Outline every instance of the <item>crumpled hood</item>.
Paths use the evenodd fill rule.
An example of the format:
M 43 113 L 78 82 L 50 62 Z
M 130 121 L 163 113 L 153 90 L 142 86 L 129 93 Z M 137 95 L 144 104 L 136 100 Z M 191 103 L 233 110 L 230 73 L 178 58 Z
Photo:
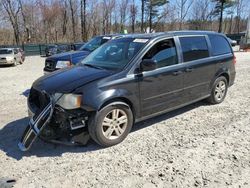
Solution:
M 47 93 L 51 94 L 58 93 L 69 93 L 82 86 L 93 81 L 106 77 L 112 74 L 112 72 L 110 71 L 105 70 L 101 69 L 97 69 L 81 65 L 82 66 L 77 66 L 70 68 L 62 69 L 58 71 L 56 71 L 48 75 L 43 76 L 34 82 L 32 87 L 33 87 L 38 90 L 43 91 L 43 90 Z
M 71 61 L 74 64 L 78 63 L 79 61 L 83 59 L 91 53 L 88 51 L 72 51 L 74 52 L 70 51 L 72 52 L 68 52 L 56 54 L 47 58 L 48 60 L 52 60 L 56 61 L 63 60 Z

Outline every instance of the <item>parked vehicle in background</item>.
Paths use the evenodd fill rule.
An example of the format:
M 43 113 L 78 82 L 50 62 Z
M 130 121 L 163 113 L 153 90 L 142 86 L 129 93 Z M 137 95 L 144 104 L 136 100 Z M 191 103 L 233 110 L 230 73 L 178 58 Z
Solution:
M 237 41 L 235 40 L 233 40 L 227 37 L 227 38 L 230 43 L 232 47 L 233 45 L 233 47 L 237 45 Z
M 62 68 L 69 67 L 78 63 L 103 44 L 109 41 L 110 40 L 118 38 L 122 36 L 122 35 L 118 34 L 120 35 L 110 35 L 98 36 L 93 38 L 88 42 L 81 47 L 78 51 L 72 52 L 68 52 L 59 54 L 46 58 L 45 62 L 44 73 L 44 74 L 49 73 Z
M 0 65 L 12 65 L 16 66 L 19 62 L 21 64 L 23 63 L 22 54 L 17 48 L 1 48 L 0 51 Z
M 62 142 L 69 139 L 72 143 L 80 143 L 84 132 L 88 132 L 93 140 L 105 147 L 114 145 L 123 141 L 130 131 L 134 123 L 184 106 L 205 99 L 212 104 L 218 104 L 224 101 L 229 87 L 233 85 L 235 78 L 235 57 L 231 45 L 225 36 L 214 32 L 196 31 L 177 32 L 131 35 L 113 40 L 103 45 L 88 56 L 78 66 L 58 71 L 50 75 L 42 77 L 33 83 L 28 100 L 28 107 L 31 120 L 19 144 L 19 148 L 24 151 L 29 149 L 34 140 L 38 137 L 52 141 Z
M 76 51 L 80 50 L 80 48 L 86 43 L 82 42 L 78 42 L 80 43 L 75 43 L 71 45 L 71 50 Z
M 46 46 L 45 51 L 46 57 L 61 53 L 66 52 L 71 50 L 71 49 L 70 45 L 62 44 L 58 45 L 60 44 L 53 44 L 55 45 L 50 45 Z

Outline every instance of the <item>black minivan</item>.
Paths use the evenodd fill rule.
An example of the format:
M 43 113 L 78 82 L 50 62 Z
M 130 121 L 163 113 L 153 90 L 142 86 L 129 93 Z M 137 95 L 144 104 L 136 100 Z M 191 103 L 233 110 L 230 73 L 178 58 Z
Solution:
M 28 150 L 37 137 L 51 141 L 81 144 L 86 132 L 97 143 L 105 147 L 117 144 L 124 140 L 136 122 L 182 107 L 201 100 L 206 99 L 212 104 L 217 104 L 223 101 L 227 93 L 228 87 L 233 85 L 235 78 L 235 57 L 230 44 L 225 36 L 214 32 L 196 31 L 179 31 L 175 32 L 148 34 L 136 34 L 113 40 L 105 44 L 96 50 L 86 58 L 78 66 L 61 70 L 40 78 L 33 83 L 28 100 L 29 114 L 31 118 L 28 126 L 23 135 L 19 144 L 19 148 L 24 151 Z

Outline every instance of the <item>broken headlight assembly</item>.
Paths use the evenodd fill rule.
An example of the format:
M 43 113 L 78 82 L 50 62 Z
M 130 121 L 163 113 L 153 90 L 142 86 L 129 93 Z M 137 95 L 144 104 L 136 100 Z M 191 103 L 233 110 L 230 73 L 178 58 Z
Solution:
M 56 103 L 56 104 L 60 106 L 64 109 L 69 110 L 76 109 L 81 107 L 82 99 L 82 95 L 76 94 L 63 94 L 57 93 L 56 95 L 55 93 L 55 98 L 57 98 L 58 99 Z

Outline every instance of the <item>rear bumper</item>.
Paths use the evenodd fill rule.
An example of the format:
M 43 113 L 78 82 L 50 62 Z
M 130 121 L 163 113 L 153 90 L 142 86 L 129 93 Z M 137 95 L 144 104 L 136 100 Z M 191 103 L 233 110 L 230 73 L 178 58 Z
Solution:
M 236 76 L 236 71 L 232 72 L 231 71 L 229 83 L 229 87 L 230 87 L 234 84 Z

